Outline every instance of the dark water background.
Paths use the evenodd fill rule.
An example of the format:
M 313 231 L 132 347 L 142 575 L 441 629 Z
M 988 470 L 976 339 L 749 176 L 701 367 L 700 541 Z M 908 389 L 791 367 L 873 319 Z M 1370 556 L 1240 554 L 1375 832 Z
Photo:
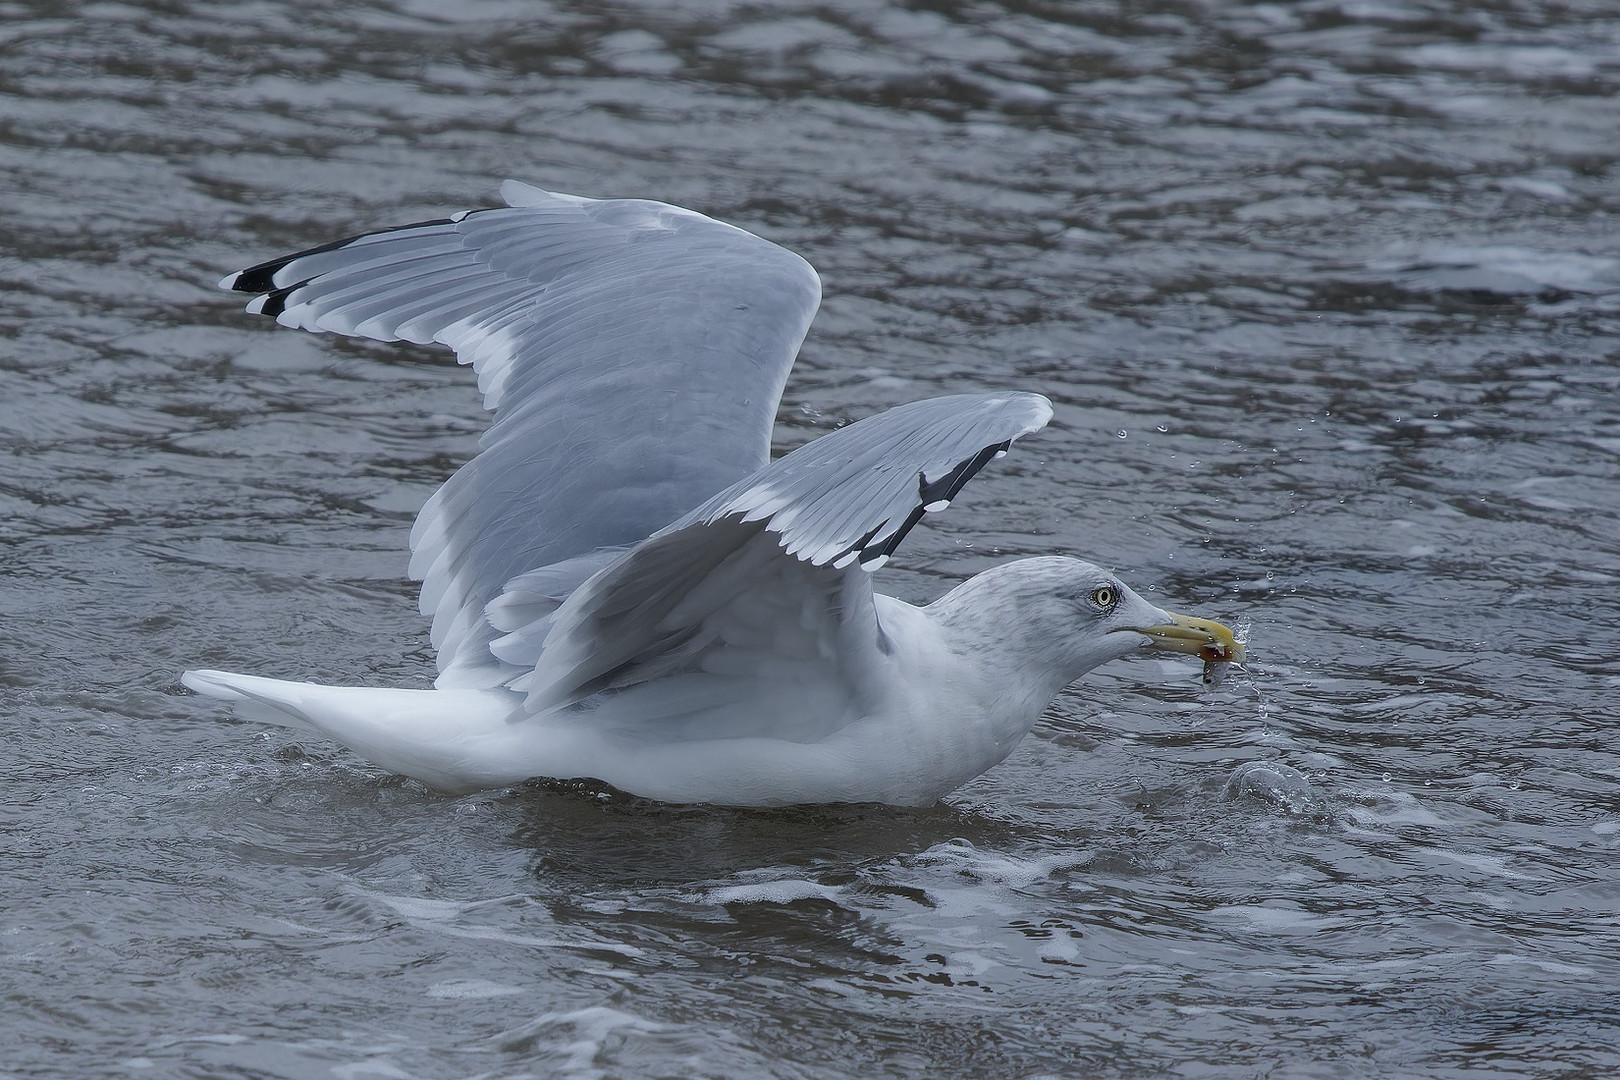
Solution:
M 1620 12 L 1609 1 L 905 2 L 57 3 L 0 3 L 0 439 L 0 701 L 0 1077 L 1602 1077 L 1620 1073 Z M 1067 549 L 1106 563 L 1165 603 L 1245 626 L 1258 662 L 1212 691 L 1184 664 L 1124 661 L 1072 688 L 1007 763 L 926 812 L 864 807 L 751 813 L 667 807 L 542 786 L 453 800 L 385 775 L 334 746 L 232 722 L 175 683 L 198 664 L 336 682 L 424 685 L 433 668 L 403 556 L 410 518 L 484 427 L 470 375 L 443 355 L 282 331 L 211 288 L 222 273 L 302 245 L 489 202 L 506 175 L 583 195 L 663 198 L 748 227 L 809 257 L 828 296 L 782 404 L 782 447 L 889 404 L 933 394 L 1012 386 L 1052 395 L 1057 419 L 915 536 L 879 581 L 914 601 L 1008 555 Z

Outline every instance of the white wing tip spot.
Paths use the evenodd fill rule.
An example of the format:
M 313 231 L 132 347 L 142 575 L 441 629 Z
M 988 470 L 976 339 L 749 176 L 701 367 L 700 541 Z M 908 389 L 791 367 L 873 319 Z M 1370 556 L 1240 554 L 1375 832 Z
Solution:
M 946 499 L 941 499 L 926 504 L 923 508 L 924 512 L 931 513 L 941 512 L 949 507 L 950 501 Z
M 885 554 L 880 554 L 870 559 L 863 559 L 860 564 L 862 569 L 868 572 L 873 572 L 879 569 L 889 561 L 889 556 Z

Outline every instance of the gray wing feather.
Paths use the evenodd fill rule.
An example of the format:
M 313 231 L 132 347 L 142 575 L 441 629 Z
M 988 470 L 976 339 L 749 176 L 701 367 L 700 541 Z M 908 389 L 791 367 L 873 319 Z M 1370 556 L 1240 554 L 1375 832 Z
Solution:
M 1013 440 L 1042 428 L 1051 417 L 1051 405 L 1043 396 L 1023 392 L 985 395 L 959 395 L 912 402 L 823 436 L 708 500 L 666 531 L 736 516 L 745 521 L 765 520 L 769 529 L 781 536 L 784 551 L 812 564 L 840 567 L 857 560 L 868 570 L 879 568 L 923 515 L 945 509 L 964 484 L 990 460 L 1005 453 Z
M 451 477 L 426 504 L 413 529 L 411 574 L 423 581 L 422 610 L 433 617 L 441 686 L 480 685 L 501 677 L 487 648 L 495 634 L 483 612 L 509 579 L 525 571 L 640 540 L 767 461 L 775 412 L 789 368 L 820 300 L 814 269 L 796 255 L 751 234 L 683 209 L 648 201 L 583 199 L 508 182 L 501 188 L 508 205 L 360 236 L 252 267 L 223 280 L 222 287 L 261 294 L 248 307 L 285 325 L 373 338 L 447 344 L 475 370 L 494 423 L 481 441 L 481 452 Z
M 670 655 L 714 644 L 698 638 L 706 619 L 727 605 L 744 604 L 760 579 L 839 606 L 824 618 L 873 617 L 868 572 L 881 566 L 923 514 L 941 510 L 985 463 L 1005 452 L 1013 440 L 1042 428 L 1051 416 L 1051 404 L 1039 394 L 1008 393 L 945 397 L 910 403 L 858 422 L 810 442 L 717 495 L 588 578 L 557 610 L 545 612 L 544 637 L 505 619 L 512 632 L 492 646 L 512 666 L 534 665 L 533 671 L 508 684 L 529 694 L 527 708 L 540 711 L 671 672 Z M 797 573 L 797 584 L 785 585 L 783 576 Z

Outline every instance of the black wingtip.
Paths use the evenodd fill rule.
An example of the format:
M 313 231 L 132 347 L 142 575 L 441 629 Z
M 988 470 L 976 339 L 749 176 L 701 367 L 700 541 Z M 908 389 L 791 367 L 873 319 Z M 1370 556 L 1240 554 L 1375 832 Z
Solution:
M 913 508 L 906 519 L 873 555 L 861 557 L 863 566 L 877 559 L 886 560 L 891 557 L 900 544 L 925 514 L 924 506 L 920 504 Z
M 275 318 L 280 316 L 286 309 L 289 296 L 295 291 L 308 284 L 311 279 L 307 279 L 282 288 L 272 288 L 255 307 L 256 313 Z
M 273 276 L 291 261 L 304 253 L 298 255 L 288 256 L 260 264 L 243 270 L 221 282 L 222 287 L 238 292 L 255 293 L 266 293 L 275 289 Z
M 879 542 L 874 543 L 884 526 L 880 524 L 840 551 L 830 562 L 833 566 L 846 565 L 851 559 L 858 560 L 861 567 L 869 571 L 876 570 L 887 562 L 909 533 L 927 513 L 948 505 L 971 478 L 993 459 L 1006 454 L 1013 440 L 1009 439 L 983 448 L 970 458 L 962 461 L 937 480 L 930 482 L 922 472 L 918 473 L 919 500 L 902 523 Z
M 846 565 L 850 559 L 859 559 L 865 564 L 865 554 L 867 547 L 882 528 L 881 522 L 849 545 L 837 553 L 828 563 L 834 566 Z
M 923 506 L 953 500 L 965 484 L 992 459 L 1007 452 L 1011 444 L 1011 439 L 986 447 L 972 457 L 961 462 L 948 473 L 930 483 L 919 473 L 919 499 Z
M 348 237 L 261 263 L 222 279 L 219 286 L 230 291 L 249 293 L 269 293 L 298 287 L 297 285 L 278 287 L 274 279 L 276 274 L 299 259 L 339 249 L 356 242 L 380 235 L 413 229 L 433 227 L 457 223 L 472 215 L 496 208 L 482 208 L 478 210 L 465 211 L 453 216 L 415 222 L 376 230 Z M 271 312 L 268 301 L 263 313 L 278 314 L 285 304 Z

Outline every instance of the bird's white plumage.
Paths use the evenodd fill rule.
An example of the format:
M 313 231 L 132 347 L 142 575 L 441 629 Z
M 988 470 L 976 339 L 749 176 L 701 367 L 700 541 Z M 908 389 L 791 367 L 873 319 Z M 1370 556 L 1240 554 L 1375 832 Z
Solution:
M 1023 560 L 978 576 L 924 609 L 873 593 L 871 576 L 923 515 L 944 509 L 973 474 L 1052 416 L 1047 399 L 1028 393 L 966 395 L 915 402 L 834 431 L 771 463 L 768 442 L 781 387 L 820 297 L 815 272 L 800 258 L 740 229 L 658 202 L 588 200 L 507 182 L 505 206 L 367 235 L 252 267 L 221 283 L 258 296 L 248 308 L 304 329 L 449 345 L 475 369 L 494 422 L 476 455 L 427 502 L 412 532 L 413 562 L 441 660 L 437 690 L 325 687 L 210 671 L 186 672 L 186 686 L 235 703 L 240 715 L 328 733 L 383 766 L 452 792 L 508 784 L 533 776 L 591 777 L 652 798 L 754 805 L 806 801 L 928 802 L 1003 758 L 1056 692 L 1092 667 L 1152 642 L 1137 631 L 1171 618 L 1090 564 L 1063 558 Z

